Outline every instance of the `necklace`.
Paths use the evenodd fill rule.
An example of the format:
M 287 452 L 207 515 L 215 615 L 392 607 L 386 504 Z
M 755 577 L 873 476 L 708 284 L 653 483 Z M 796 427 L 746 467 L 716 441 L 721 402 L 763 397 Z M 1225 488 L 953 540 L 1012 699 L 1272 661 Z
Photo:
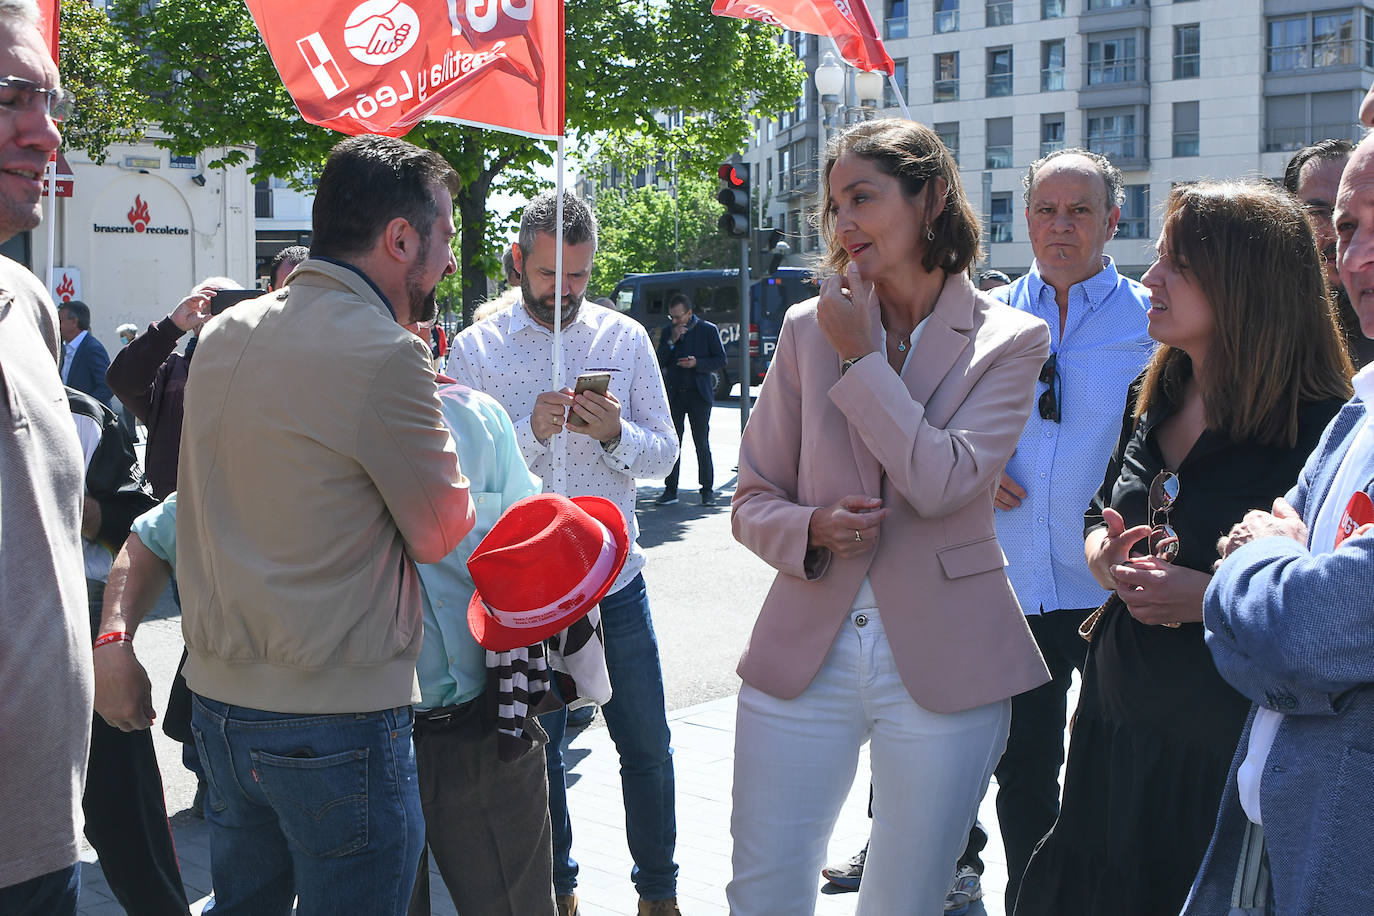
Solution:
M 903 340 L 899 340 L 897 349 L 898 348 L 899 352 L 906 352 L 908 345 L 908 341 Z

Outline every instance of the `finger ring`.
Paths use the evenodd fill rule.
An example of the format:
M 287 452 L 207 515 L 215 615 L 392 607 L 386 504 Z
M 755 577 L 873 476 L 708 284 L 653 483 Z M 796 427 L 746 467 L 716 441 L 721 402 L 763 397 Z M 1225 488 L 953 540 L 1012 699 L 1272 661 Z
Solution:
M 855 530 L 855 542 L 861 542 L 862 538 L 859 532 Z

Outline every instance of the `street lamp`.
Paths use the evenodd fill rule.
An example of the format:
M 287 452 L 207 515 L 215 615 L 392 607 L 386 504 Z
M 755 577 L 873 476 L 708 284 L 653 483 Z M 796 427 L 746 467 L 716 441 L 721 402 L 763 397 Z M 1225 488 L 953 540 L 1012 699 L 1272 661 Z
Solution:
M 821 122 L 818 152 L 818 162 L 823 161 L 827 144 L 827 128 L 831 126 L 839 103 L 839 97 L 844 87 L 844 71 L 838 64 L 832 51 L 826 51 L 821 63 L 814 72 L 814 81 L 820 98 L 823 114 Z
M 878 100 L 882 98 L 885 80 L 882 73 L 875 71 L 860 71 L 856 72 L 854 79 L 855 91 L 863 108 L 869 110 L 877 107 Z M 867 110 L 864 116 L 868 116 Z

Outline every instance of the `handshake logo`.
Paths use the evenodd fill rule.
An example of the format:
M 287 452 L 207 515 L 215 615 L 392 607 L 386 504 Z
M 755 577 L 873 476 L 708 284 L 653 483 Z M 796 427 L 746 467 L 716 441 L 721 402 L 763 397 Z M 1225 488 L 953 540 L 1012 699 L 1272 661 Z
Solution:
M 419 36 L 419 19 L 414 9 L 400 0 L 364 0 L 347 18 L 343 33 L 345 44 L 350 54 L 360 62 L 372 65 L 383 65 L 401 57 L 414 46 Z

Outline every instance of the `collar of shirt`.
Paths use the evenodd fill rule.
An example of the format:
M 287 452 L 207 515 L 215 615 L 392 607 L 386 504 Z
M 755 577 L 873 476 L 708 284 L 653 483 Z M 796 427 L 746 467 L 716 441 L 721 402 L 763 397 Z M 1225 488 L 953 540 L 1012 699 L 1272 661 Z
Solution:
M 511 309 L 509 329 L 509 333 L 514 334 L 525 329 L 530 329 L 548 336 L 552 338 L 553 330 L 535 321 L 529 313 L 522 300 L 517 300 Z M 601 308 L 584 300 L 581 304 L 577 313 L 571 321 L 564 324 L 562 330 L 566 331 L 571 325 L 578 324 L 591 325 L 588 314 L 589 309 Z
M 65 344 L 68 356 L 70 358 L 88 335 L 90 333 L 86 330 L 82 330 L 71 341 Z
M 313 255 L 313 259 L 327 262 L 347 269 L 355 273 L 367 283 L 379 297 L 388 310 L 394 320 L 396 320 L 396 313 L 389 299 L 366 273 L 354 265 L 343 261 L 328 257 Z
M 1352 379 L 1352 385 L 1355 396 L 1365 403 L 1367 410 L 1374 411 L 1374 363 L 1358 371 Z
M 1090 277 L 1070 286 L 1070 298 L 1075 289 L 1080 290 L 1090 310 L 1094 310 L 1106 300 L 1116 288 L 1120 279 L 1110 256 L 1102 255 L 1102 269 Z M 1032 265 L 1028 279 L 1028 290 L 1031 294 L 1033 301 L 1039 302 L 1045 290 L 1048 290 L 1051 298 L 1055 297 L 1055 290 L 1042 279 L 1037 259 Z

